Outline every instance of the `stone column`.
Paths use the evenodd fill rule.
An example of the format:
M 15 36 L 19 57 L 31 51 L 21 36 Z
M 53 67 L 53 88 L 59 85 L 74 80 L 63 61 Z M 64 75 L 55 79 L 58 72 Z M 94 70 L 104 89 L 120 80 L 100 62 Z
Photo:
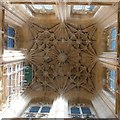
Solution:
M 63 97 L 61 96 L 59 97 L 55 100 L 54 101 L 49 115 L 48 118 L 68 118 L 68 101 Z

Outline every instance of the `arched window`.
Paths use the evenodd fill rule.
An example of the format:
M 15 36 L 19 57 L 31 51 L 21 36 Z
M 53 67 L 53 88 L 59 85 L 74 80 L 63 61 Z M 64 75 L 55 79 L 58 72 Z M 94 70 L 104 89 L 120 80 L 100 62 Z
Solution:
M 22 116 L 26 118 L 48 118 L 48 116 L 50 112 L 51 106 L 47 105 L 42 105 L 36 104 L 38 105 L 32 105 L 24 112 Z
M 8 25 L 7 33 L 8 37 L 7 42 L 7 48 L 14 48 L 15 36 L 15 32 L 14 28 L 13 28 L 9 26 Z
M 112 50 L 116 50 L 116 40 L 117 32 L 116 28 L 112 28 L 110 32 L 109 47 L 109 49 Z
M 53 8 L 53 6 L 51 5 L 31 5 L 31 7 L 35 10 L 44 10 L 42 11 L 47 10 L 52 10 Z
M 108 80 L 108 84 L 109 88 L 113 91 L 115 91 L 115 84 L 116 74 L 115 70 L 111 69 L 109 69 L 108 72 L 108 77 L 107 75 Z
M 116 77 L 117 75 L 115 70 L 113 69 L 108 68 L 104 68 L 104 73 L 103 71 L 104 78 L 102 82 L 104 90 L 110 91 L 114 94 L 116 87 Z
M 75 107 L 71 107 L 70 111 L 71 109 L 71 118 L 81 118 L 92 117 L 96 116 L 93 114 L 93 110 L 92 112 L 89 107 L 85 106 L 73 106 Z
M 116 51 L 117 46 L 116 43 L 117 39 L 116 41 L 117 35 L 117 31 L 116 27 L 111 27 L 111 26 L 107 28 L 104 30 L 104 36 L 103 34 L 104 38 L 103 36 L 104 41 L 106 41 L 105 47 L 106 45 L 105 50 L 105 51 L 109 52 L 113 51 L 111 52 Z
M 71 114 L 80 114 L 80 109 L 77 107 L 72 107 L 71 110 Z
M 84 115 L 91 115 L 91 112 L 89 108 L 87 107 L 81 107 L 82 113 Z
M 40 108 L 39 106 L 32 106 L 29 111 L 29 112 L 38 113 L 38 112 Z
M 99 6 L 89 5 L 73 5 L 72 8 L 71 13 L 72 11 L 72 15 L 82 15 L 90 17 L 93 17 L 96 12 L 97 12 L 100 7 Z
M 91 11 L 96 7 L 92 5 L 74 5 L 73 8 L 73 10 L 77 10 L 86 11 Z
M 41 113 L 49 113 L 51 108 L 52 107 L 47 106 L 44 106 L 43 108 L 42 106 Z

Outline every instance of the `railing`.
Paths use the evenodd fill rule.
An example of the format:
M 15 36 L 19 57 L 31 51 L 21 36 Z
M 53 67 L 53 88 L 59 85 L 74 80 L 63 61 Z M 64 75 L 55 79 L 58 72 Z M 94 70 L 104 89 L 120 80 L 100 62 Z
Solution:
M 72 118 L 95 118 L 97 117 L 93 114 L 90 115 L 86 114 L 70 114 L 68 115 Z
M 49 113 L 37 113 L 29 112 L 25 112 L 23 116 L 23 117 L 28 118 L 48 118 Z
M 49 113 L 37 113 L 29 112 L 25 112 L 23 115 L 23 117 L 28 118 L 48 118 Z M 69 117 L 74 118 L 95 118 L 97 117 L 93 114 L 90 115 L 86 114 L 69 114 Z

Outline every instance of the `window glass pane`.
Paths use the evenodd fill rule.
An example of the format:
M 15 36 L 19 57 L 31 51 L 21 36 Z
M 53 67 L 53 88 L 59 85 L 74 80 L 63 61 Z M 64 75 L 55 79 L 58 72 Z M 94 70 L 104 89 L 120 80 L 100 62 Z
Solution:
M 32 72 L 32 68 L 29 66 L 28 65 L 25 69 L 25 79 L 28 83 L 32 83 L 32 74 L 33 76 Z M 18 65 L 18 67 L 19 67 L 19 66 Z
M 110 49 L 113 50 L 117 49 L 116 48 L 116 40 L 112 41 L 111 41 L 110 45 Z
M 47 107 L 42 107 L 41 113 L 49 113 L 50 111 L 50 107 L 46 106 Z
M 109 85 L 111 89 L 112 87 L 112 80 L 109 80 Z
M 95 6 L 91 5 L 85 5 L 87 6 L 83 5 L 74 5 L 73 8 L 75 10 L 89 10 L 87 11 L 91 10 L 90 11 L 94 9 Z
M 89 10 L 93 10 L 95 7 L 96 6 L 90 5 Z
M 71 114 L 80 114 L 80 111 L 78 107 L 72 107 L 71 110 Z
M 112 70 L 112 68 L 109 72 L 109 85 L 112 90 L 115 90 L 115 82 L 116 74 L 115 70 Z
M 116 39 L 117 31 L 114 27 L 111 31 L 110 36 L 110 49 L 112 50 L 116 50 Z
M 44 5 L 45 9 L 52 10 L 53 8 L 53 6 L 51 5 Z
M 108 37 L 107 41 L 109 42 L 107 42 L 108 46 L 108 50 L 110 50 L 115 51 L 116 49 L 116 45 L 117 47 L 116 43 L 117 31 L 117 29 L 115 28 L 111 28 L 113 29 L 109 29 L 107 33 L 108 34 L 107 38 Z
M 112 89 L 115 90 L 115 83 L 116 82 L 112 81 Z
M 52 10 L 53 8 L 53 6 L 51 5 L 32 5 L 33 8 L 39 10 L 43 9 Z
M 113 30 L 112 28 L 111 35 L 111 39 L 112 39 L 116 38 L 117 32 L 118 31 L 114 28 Z
M 7 47 L 10 48 L 14 48 L 14 39 L 8 38 Z
M 43 6 L 41 5 L 33 5 L 31 6 L 35 9 L 39 9 L 37 10 L 42 9 Z
M 81 5 L 74 5 L 73 8 L 75 10 L 82 10 L 83 8 L 83 6 Z
M 8 36 L 13 37 L 15 36 L 15 32 L 14 28 L 10 27 L 8 27 Z
M 112 70 L 111 68 L 110 73 L 110 78 L 114 80 L 116 76 L 116 74 L 115 70 Z
M 110 80 L 109 83 L 111 89 L 114 90 L 115 90 L 115 82 L 112 80 Z
M 89 108 L 87 107 L 81 107 L 82 111 L 82 113 L 87 115 L 91 115 L 91 112 Z
M 86 11 L 87 10 L 91 10 L 90 11 L 94 9 L 94 6 L 92 5 L 89 5 L 85 6 Z
M 32 106 L 34 107 L 30 107 L 32 108 L 28 111 L 31 112 L 37 113 L 39 111 L 40 107 L 36 106 Z

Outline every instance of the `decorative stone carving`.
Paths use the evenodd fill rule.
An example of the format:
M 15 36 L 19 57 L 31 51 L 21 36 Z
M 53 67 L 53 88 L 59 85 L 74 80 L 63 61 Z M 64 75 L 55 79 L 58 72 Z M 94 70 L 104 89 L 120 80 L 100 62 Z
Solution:
M 94 86 L 94 77 L 93 73 L 95 69 L 95 65 L 97 61 L 96 58 L 96 53 L 94 45 L 96 41 L 93 36 L 94 36 L 95 32 L 91 34 L 91 32 L 97 29 L 93 25 L 85 27 L 80 26 L 76 27 L 76 25 L 73 25 L 69 23 L 63 23 L 57 24 L 51 27 L 45 28 L 47 27 L 42 27 L 36 24 L 32 23 L 30 29 L 33 35 L 33 43 L 32 47 L 28 51 L 27 57 L 26 57 L 28 62 L 36 67 L 34 80 L 43 86 L 46 86 L 50 88 L 55 92 L 56 92 L 60 94 L 64 94 L 74 88 L 81 88 L 91 93 L 93 93 L 95 89 Z

